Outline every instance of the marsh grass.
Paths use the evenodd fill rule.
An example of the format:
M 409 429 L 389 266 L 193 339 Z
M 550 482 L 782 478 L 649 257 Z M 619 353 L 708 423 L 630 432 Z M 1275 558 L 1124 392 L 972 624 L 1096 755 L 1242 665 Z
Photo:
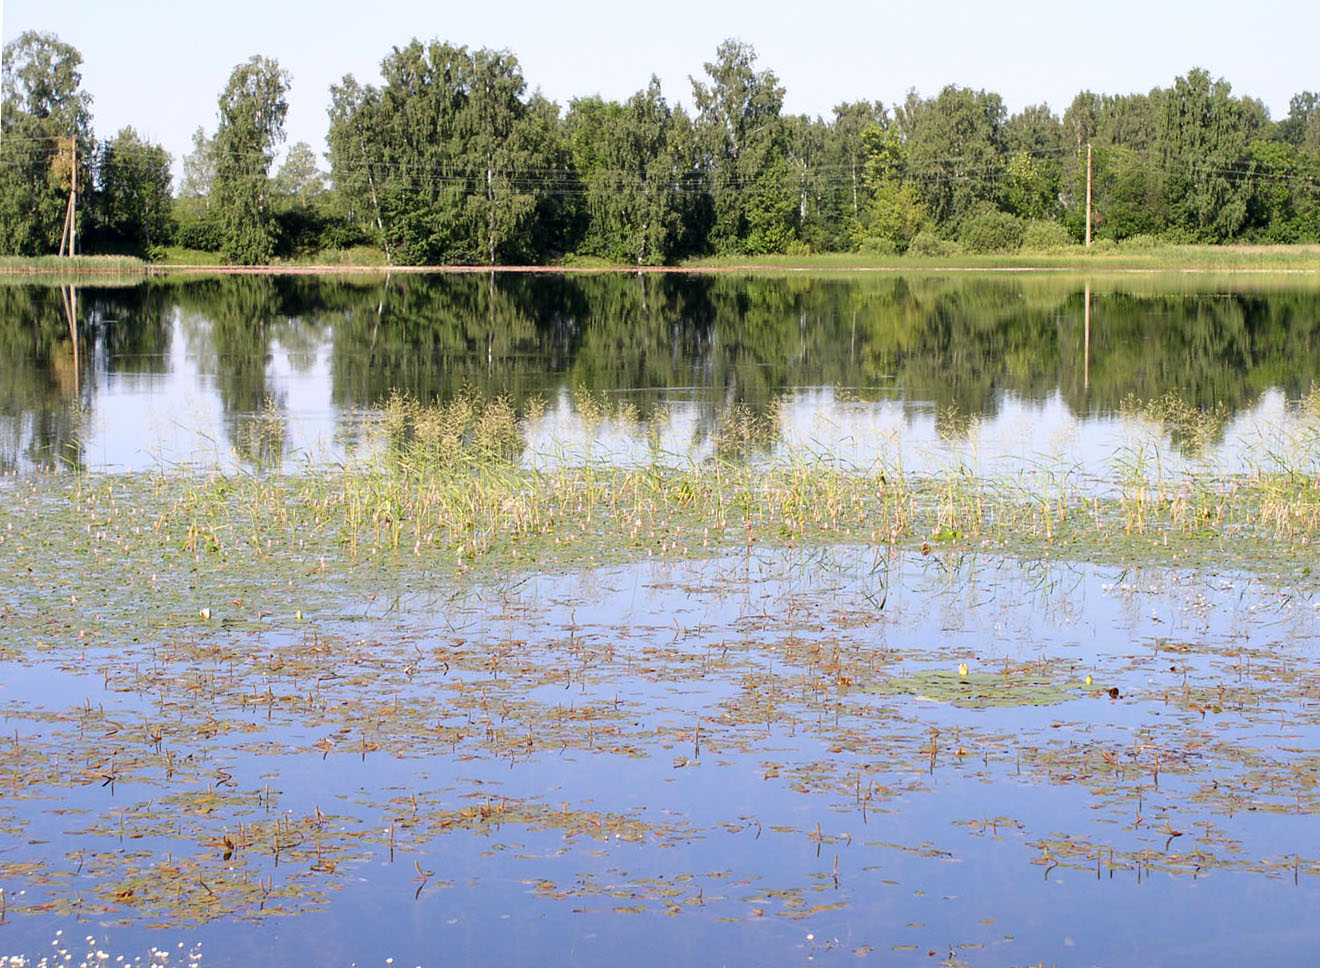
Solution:
M 1160 427 L 1174 445 L 1182 452 L 1190 456 L 1200 456 L 1221 440 L 1230 415 L 1223 403 L 1210 408 L 1198 407 L 1188 402 L 1176 393 L 1168 393 L 1155 399 L 1143 401 L 1133 396 L 1127 397 L 1119 407 L 1119 413 L 1130 418 L 1146 420 Z
M 733 409 L 720 426 L 713 455 L 705 460 L 624 467 L 592 462 L 539 468 L 520 462 L 527 420 L 507 400 L 466 392 L 445 403 L 425 404 L 397 394 L 388 400 L 359 448 L 334 467 L 285 473 L 273 458 L 262 473 L 157 476 L 148 497 L 156 530 L 191 553 L 234 554 L 248 548 L 261 555 L 413 556 L 441 568 L 520 562 L 591 562 L 647 555 L 694 555 L 751 543 L 865 542 L 903 548 L 962 548 L 1120 558 L 1236 551 L 1251 559 L 1305 556 L 1320 536 L 1320 478 L 1306 471 L 1311 458 L 1295 454 L 1298 465 L 1223 477 L 1203 470 L 1172 474 L 1138 448 L 1115 457 L 1110 493 L 1097 494 L 1092 482 L 1067 469 L 1031 469 L 1009 476 L 978 476 L 964 465 L 919 477 L 884 463 L 856 470 L 802 454 L 756 460 L 755 449 L 772 432 L 773 418 Z M 1179 420 L 1189 442 L 1211 436 L 1220 419 L 1165 402 L 1153 411 Z M 253 421 L 254 442 L 276 454 L 283 429 L 272 409 Z M 604 401 L 583 394 L 578 401 L 587 421 L 620 417 Z M 1315 407 L 1314 392 L 1299 407 Z M 109 487 L 135 486 L 110 478 Z
M 258 466 L 263 468 L 278 467 L 284 459 L 287 448 L 288 429 L 285 415 L 275 401 L 268 397 L 261 410 L 249 416 L 239 427 L 237 433 L 237 448 Z
M 81 255 L 72 257 L 52 256 L 24 257 L 16 256 L 0 256 L 0 274 L 77 276 L 82 275 L 144 275 L 146 270 L 146 262 L 134 256 Z

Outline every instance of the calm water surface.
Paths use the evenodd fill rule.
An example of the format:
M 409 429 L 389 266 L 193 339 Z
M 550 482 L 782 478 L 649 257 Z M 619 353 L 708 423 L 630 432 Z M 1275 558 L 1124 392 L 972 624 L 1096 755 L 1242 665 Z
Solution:
M 853 545 L 747 549 L 591 567 L 454 569 L 413 562 L 261 561 L 177 553 L 145 558 L 130 483 L 86 488 L 71 519 L 68 478 L 35 472 L 314 465 L 349 455 L 391 393 L 445 400 L 468 390 L 507 397 L 527 418 L 524 463 L 707 460 L 732 424 L 761 421 L 752 459 L 1076 475 L 1316 466 L 1315 414 L 1302 403 L 1320 370 L 1320 288 L 1280 281 L 927 275 L 918 277 L 410 277 L 385 281 L 246 278 L 160 282 L 127 289 L 0 286 L 0 556 L 0 957 L 135 957 L 155 946 L 208 965 L 677 964 L 1310 964 L 1319 891 L 1320 601 L 1315 588 L 1226 565 L 1188 569 L 1156 552 L 1140 566 Z
M 582 277 L 405 277 L 374 281 L 247 277 L 153 283 L 123 289 L 79 288 L 73 301 L 80 351 L 75 365 L 65 292 L 53 287 L 5 286 L 0 294 L 0 465 L 16 469 L 52 465 L 134 471 L 186 464 L 231 466 L 275 456 L 290 465 L 339 459 L 362 435 L 363 420 L 394 392 L 444 401 L 467 389 L 508 397 L 529 419 L 525 460 L 538 464 L 587 458 L 614 462 L 703 460 L 713 454 L 721 428 L 749 413 L 772 422 L 766 455 L 810 453 L 865 467 L 879 462 L 917 472 L 960 466 L 983 472 L 1045 466 L 1103 476 L 1124 459 L 1179 468 L 1189 452 L 1176 427 L 1134 417 L 1134 406 L 1167 399 L 1214 417 L 1194 453 L 1196 467 L 1231 472 L 1297 452 L 1308 432 L 1289 410 L 1320 374 L 1320 289 L 1302 282 L 1150 276 L 1097 279 L 1003 276 L 706 277 L 605 275 Z M 278 428 L 278 455 L 270 453 L 271 426 Z

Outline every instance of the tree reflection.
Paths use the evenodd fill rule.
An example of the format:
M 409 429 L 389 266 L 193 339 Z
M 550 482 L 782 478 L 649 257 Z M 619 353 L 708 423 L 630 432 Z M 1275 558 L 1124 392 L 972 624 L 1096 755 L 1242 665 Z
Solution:
M 14 284 L 0 286 L 0 470 L 11 471 L 24 467 L 83 466 L 83 429 L 97 393 L 95 375 L 99 365 L 114 373 L 125 367 L 135 372 L 155 372 L 164 367 L 170 333 L 164 319 L 170 303 L 144 286 L 122 288 L 57 286 L 52 284 Z
M 0 468 L 80 462 L 81 416 L 97 407 L 97 374 L 163 373 L 169 366 L 171 331 L 176 316 L 199 373 L 213 383 L 229 443 L 245 461 L 279 460 L 289 408 L 270 364 L 278 349 L 293 372 L 325 371 L 331 406 L 349 429 L 351 412 L 377 406 L 396 391 L 422 401 L 449 400 L 464 392 L 506 397 L 517 410 L 565 391 L 626 403 L 643 416 L 678 402 L 698 409 L 697 435 L 713 435 L 732 414 L 766 417 L 784 392 L 803 387 L 844 387 L 866 399 L 890 399 L 958 419 L 993 419 L 1008 394 L 1029 401 L 1058 395 L 1078 415 L 1113 412 L 1128 402 L 1175 396 L 1189 407 L 1239 412 L 1275 386 L 1294 399 L 1307 391 L 1320 367 L 1320 292 L 1313 287 L 1199 279 L 990 274 L 708 275 L 605 273 L 574 276 L 467 273 L 378 277 L 234 276 L 156 281 L 121 289 L 83 287 L 77 292 L 80 359 L 75 369 L 63 293 L 52 285 L 0 286 Z M 1084 282 L 1092 290 L 1089 360 L 1084 332 Z

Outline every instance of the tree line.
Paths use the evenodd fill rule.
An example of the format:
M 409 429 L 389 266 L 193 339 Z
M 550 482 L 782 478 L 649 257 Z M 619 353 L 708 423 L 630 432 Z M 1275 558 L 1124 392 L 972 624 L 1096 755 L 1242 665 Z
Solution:
M 1060 117 L 1043 103 L 1009 114 L 999 94 L 951 85 L 926 98 L 913 91 L 899 104 L 862 101 L 838 104 L 829 119 L 784 113 L 784 86 L 745 43 L 727 39 L 691 84 L 691 109 L 666 97 L 657 78 L 622 103 L 595 96 L 572 99 L 565 109 L 530 90 L 512 53 L 413 40 L 382 59 L 380 84 L 362 84 L 349 74 L 331 88 L 325 171 L 307 143 L 293 144 L 276 170 L 292 80 L 274 59 L 256 56 L 236 67 L 219 97 L 215 131 L 197 128 L 175 197 L 170 155 L 129 128 L 101 141 L 91 132 L 91 96 L 81 88 L 79 52 L 51 35 L 28 32 L 5 46 L 0 154 L 0 251 L 31 255 L 56 252 L 71 190 L 88 201 L 77 210 L 82 251 L 151 254 L 168 244 L 218 252 L 226 261 L 248 263 L 353 246 L 375 246 L 391 263 L 534 263 L 575 256 L 658 265 L 692 256 L 840 251 L 931 255 L 1063 247 L 1085 237 L 1088 155 L 1092 174 L 1092 237 L 1102 240 L 1289 243 L 1320 241 L 1320 93 L 1295 94 L 1287 117 L 1275 122 L 1261 100 L 1234 94 L 1229 83 L 1197 68 L 1146 94 L 1105 95 L 1081 91 Z

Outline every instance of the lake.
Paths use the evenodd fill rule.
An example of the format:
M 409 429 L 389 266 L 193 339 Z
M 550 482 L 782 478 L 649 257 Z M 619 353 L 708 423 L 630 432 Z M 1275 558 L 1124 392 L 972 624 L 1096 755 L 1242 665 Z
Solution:
M 1133 964 L 1309 963 L 1319 890 L 1320 584 L 1311 569 L 1320 528 L 1320 288 L 1311 276 L 932 274 L 169 278 L 126 287 L 0 286 L 0 964 L 282 964 Z M 473 460 L 417 456 L 429 432 L 461 451 L 500 441 Z
M 1175 464 L 1187 453 L 1179 422 L 1138 420 L 1143 405 L 1167 400 L 1210 417 L 1210 434 L 1196 449 L 1200 465 L 1230 471 L 1287 447 L 1297 428 L 1287 412 L 1320 374 L 1320 290 L 1289 278 L 1122 275 L 1085 282 L 1074 276 L 997 274 L 858 277 L 622 275 L 585 276 L 403 276 L 386 281 L 305 277 L 233 277 L 77 290 L 75 307 L 84 345 L 74 366 L 64 292 L 55 287 L 7 286 L 0 290 L 0 466 L 13 470 L 55 466 L 111 471 L 166 469 L 182 464 L 234 467 L 275 456 L 288 467 L 339 459 L 359 436 L 362 418 L 397 392 L 428 402 L 469 391 L 506 397 L 523 414 L 535 402 L 525 460 L 653 461 L 658 451 L 671 461 L 705 460 L 722 425 L 749 416 L 773 419 L 761 450 L 812 454 L 863 466 L 882 460 L 915 472 L 963 465 L 979 471 L 1045 463 L 1099 474 L 1138 440 Z M 278 456 L 261 437 L 273 422 L 279 433 Z

